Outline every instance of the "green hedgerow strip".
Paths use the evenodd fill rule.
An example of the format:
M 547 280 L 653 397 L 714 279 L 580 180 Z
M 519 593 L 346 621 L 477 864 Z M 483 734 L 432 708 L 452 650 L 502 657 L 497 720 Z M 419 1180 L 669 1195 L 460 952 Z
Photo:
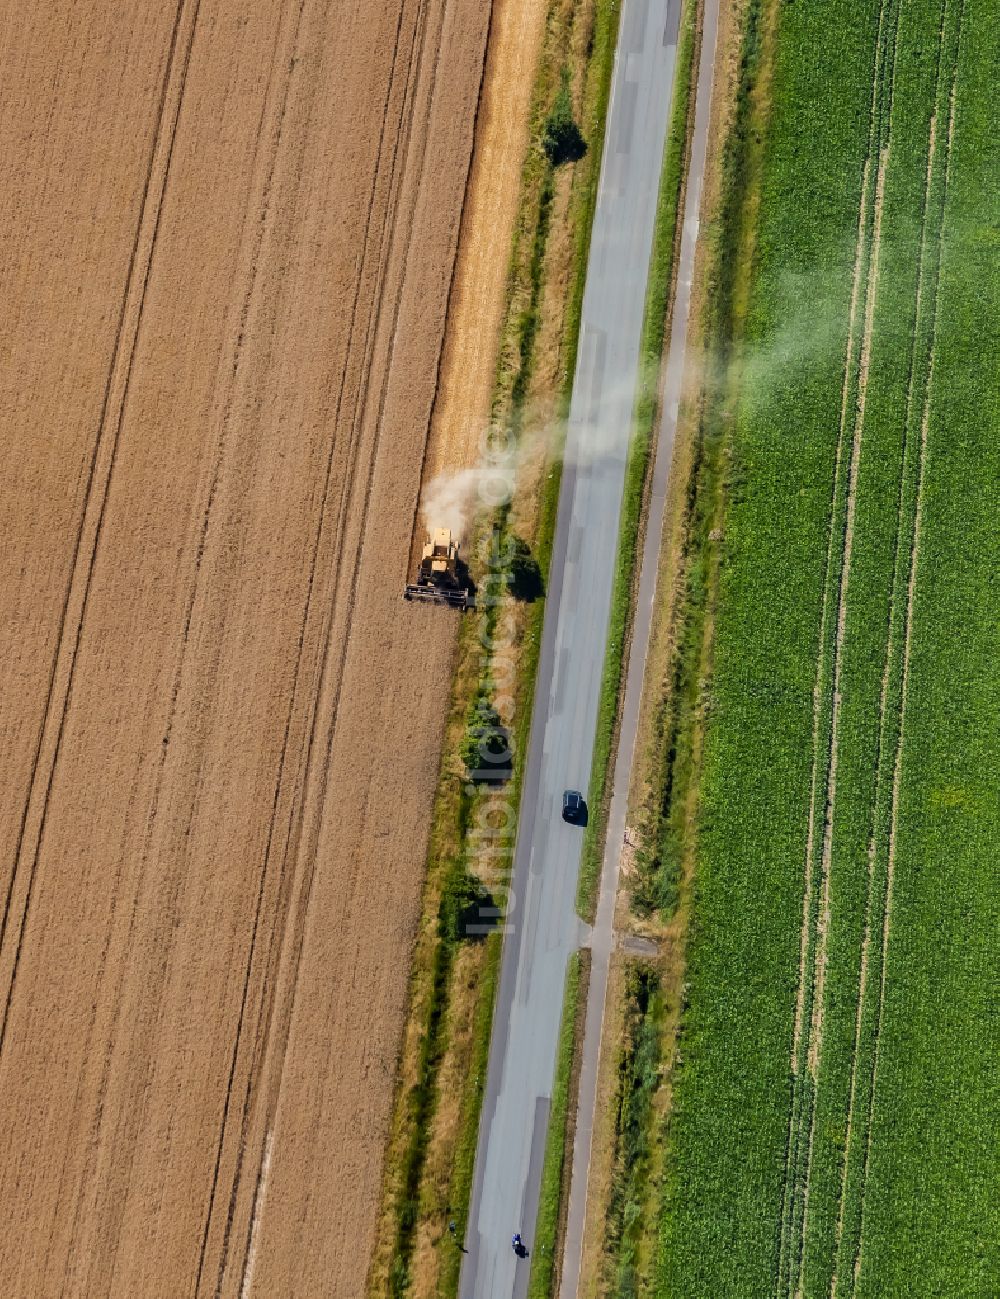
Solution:
M 425 1170 L 437 1108 L 439 1067 L 447 1048 L 455 956 L 466 938 L 459 921 L 480 887 L 471 871 L 466 834 L 478 797 L 457 782 L 449 756 L 445 753 L 435 810 L 424 902 L 424 925 L 411 978 L 411 1015 L 419 1024 L 419 1052 L 414 1064 L 416 1080 L 405 1094 L 397 1094 L 393 1124 L 397 1143 L 386 1166 L 387 1239 L 379 1246 L 389 1257 L 369 1275 L 368 1290 L 403 1296 L 410 1288 L 413 1250 L 421 1222 L 440 1217 L 437 1189 L 428 1186 Z M 570 38 L 577 11 L 555 0 L 549 12 L 547 44 L 537 75 L 529 111 L 532 140 L 521 176 L 522 204 L 510 254 L 506 319 L 494 383 L 491 417 L 519 432 L 529 391 L 540 316 L 544 266 L 553 210 L 555 160 L 542 148 L 545 123 L 565 84 L 565 42 Z M 575 251 L 570 316 L 564 331 L 563 351 L 571 385 L 579 323 L 572 315 L 572 303 L 582 296 L 620 7 L 619 0 L 592 0 L 593 32 L 583 55 L 585 70 L 581 112 L 589 147 L 578 168 L 579 183 L 574 185 L 569 221 Z M 461 1100 L 459 1128 L 447 1191 L 457 1239 L 465 1231 L 501 953 L 499 935 L 487 936 L 473 1018 L 470 1068 Z M 465 736 L 459 745 L 467 758 L 479 744 L 482 727 L 496 724 L 490 665 L 485 663 L 477 681 L 457 686 L 468 693 Z M 516 685 L 522 717 L 528 717 L 540 643 L 543 600 L 531 607 L 523 640 Z M 558 500 L 559 473 L 551 473 L 541 491 L 535 565 L 542 586 L 548 568 Z M 460 635 L 464 644 L 490 641 L 498 610 L 494 604 L 472 614 Z M 457 1293 L 461 1254 L 449 1243 L 441 1261 L 437 1292 L 444 1299 Z M 511 803 L 517 807 L 529 730 L 523 725 L 513 736 Z M 492 521 L 502 541 L 508 533 L 509 510 L 500 509 Z
M 653 1099 L 660 1082 L 662 1028 L 664 1005 L 658 974 L 653 966 L 634 961 L 627 964 L 624 971 L 624 1022 L 617 1062 L 613 1162 L 601 1262 L 604 1293 L 617 1296 L 637 1296 L 640 1282 L 639 1261 L 650 1168 L 651 1144 L 654 1139 Z

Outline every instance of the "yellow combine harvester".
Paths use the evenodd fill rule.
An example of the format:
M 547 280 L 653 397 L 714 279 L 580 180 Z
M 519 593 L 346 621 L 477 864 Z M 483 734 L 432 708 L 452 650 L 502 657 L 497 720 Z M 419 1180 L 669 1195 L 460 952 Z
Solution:
M 465 571 L 458 558 L 459 544 L 453 539 L 451 531 L 446 528 L 434 529 L 423 548 L 415 582 L 405 587 L 404 594 L 405 599 L 439 603 L 466 610 L 472 602 L 469 589 L 463 583 Z

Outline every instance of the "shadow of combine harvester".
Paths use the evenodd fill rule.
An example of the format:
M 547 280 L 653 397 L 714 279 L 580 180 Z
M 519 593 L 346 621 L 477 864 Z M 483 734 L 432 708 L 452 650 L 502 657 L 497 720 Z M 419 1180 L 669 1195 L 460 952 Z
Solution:
M 449 529 L 439 528 L 434 530 L 423 547 L 415 581 L 404 588 L 404 598 L 408 600 L 441 604 L 464 610 L 474 607 L 474 593 L 466 565 L 459 558 L 459 543 L 454 540 Z

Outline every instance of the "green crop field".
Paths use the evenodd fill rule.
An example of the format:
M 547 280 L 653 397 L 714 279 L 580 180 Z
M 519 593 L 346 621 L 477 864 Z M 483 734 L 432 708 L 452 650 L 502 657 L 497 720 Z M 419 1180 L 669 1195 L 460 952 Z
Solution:
M 1000 28 L 989 0 L 785 3 L 778 14 L 747 314 L 726 399 L 731 405 L 723 558 L 698 828 L 698 861 L 660 1253 L 653 1293 L 708 1298 L 931 1296 L 990 1299 L 1000 1293 L 1000 1041 L 995 971 L 1000 967 L 1000 697 L 996 669 L 1000 605 L 1000 125 L 997 103 Z

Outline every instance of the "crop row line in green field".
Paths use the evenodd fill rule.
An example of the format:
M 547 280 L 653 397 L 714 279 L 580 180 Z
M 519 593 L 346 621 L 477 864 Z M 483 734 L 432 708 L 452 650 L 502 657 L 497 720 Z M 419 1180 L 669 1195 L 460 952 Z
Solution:
M 888 852 L 889 839 L 879 821 L 879 773 L 899 722 L 893 675 L 902 672 L 898 633 L 893 641 L 893 622 L 904 616 L 916 494 L 914 458 L 930 356 L 927 325 L 932 316 L 940 235 L 940 214 L 941 168 L 927 170 L 933 156 L 927 116 L 950 77 L 942 76 L 943 24 L 936 0 L 919 0 L 909 7 L 893 112 L 892 147 L 884 199 L 885 222 L 892 234 L 880 276 L 879 299 L 873 320 L 869 408 L 866 414 L 867 461 L 862 467 L 856 524 L 857 542 L 840 709 L 842 759 L 837 791 L 838 815 L 832 826 L 833 913 L 828 920 L 828 970 L 822 1066 L 817 1085 L 806 1196 L 801 1286 L 807 1294 L 829 1294 L 835 1274 L 845 1152 L 855 1129 L 852 1090 L 859 1063 L 855 1050 L 863 995 L 881 985 L 868 983 L 865 933 L 870 929 L 872 905 L 880 906 L 878 875 L 885 872 L 874 851 Z M 893 577 L 900 563 L 905 567 L 901 581 Z M 912 222 L 913 242 L 905 233 Z
M 881 220 L 892 105 L 892 83 L 899 26 L 898 0 L 884 0 L 879 10 L 867 153 L 864 165 L 832 498 L 814 696 L 812 772 L 808 829 L 805 856 L 801 959 L 793 1043 L 792 1088 L 779 1246 L 778 1291 L 790 1296 L 798 1292 L 804 1251 L 810 1167 L 813 1154 L 816 1093 L 822 1037 L 830 903 L 830 867 L 837 770 L 845 622 L 867 386 L 875 295 L 879 270 Z
M 953 93 L 939 98 L 938 129 L 948 142 L 940 281 L 934 319 L 933 370 L 921 432 L 924 462 L 895 825 L 891 942 L 886 952 L 885 1000 L 873 1110 L 858 1299 L 900 1293 L 980 1299 L 1000 1293 L 1000 1166 L 996 1161 L 997 1107 L 995 974 L 999 955 L 1000 903 L 996 889 L 996 848 L 1000 806 L 995 775 L 1000 759 L 1000 691 L 995 670 L 1000 530 L 994 485 L 1000 480 L 1000 382 L 995 361 L 1000 349 L 1000 273 L 994 253 L 1000 222 L 1000 193 L 991 181 L 997 158 L 995 72 L 1000 56 L 995 8 L 981 0 L 967 0 L 948 37 L 960 54 Z
M 886 965 L 892 918 L 892 898 L 899 813 L 901 762 L 906 723 L 909 666 L 919 550 L 928 427 L 934 372 L 934 357 L 940 317 L 939 280 L 955 116 L 955 96 L 964 2 L 946 2 L 939 49 L 934 110 L 930 124 L 916 308 L 908 392 L 888 646 L 883 677 L 875 805 L 868 851 L 870 870 L 848 1119 L 848 1135 L 843 1160 L 831 1293 L 833 1299 L 844 1276 L 843 1294 L 854 1296 L 862 1264 L 864 1210 L 871 1151 L 872 1118 L 876 1095 L 880 1033 L 885 1009 Z M 938 123 L 948 118 L 943 150 L 938 148 Z M 854 1111 L 860 1103 L 862 1121 L 855 1128 Z
M 882 765 L 885 729 L 899 720 L 885 709 L 897 646 L 889 638 L 907 580 L 889 586 L 900 557 L 908 563 L 912 532 L 911 489 L 914 418 L 926 386 L 929 346 L 917 357 L 927 333 L 921 298 L 925 268 L 934 294 L 941 207 L 929 203 L 932 185 L 941 175 L 927 164 L 934 156 L 918 106 L 938 101 L 945 30 L 936 4 L 916 4 L 907 11 L 905 50 L 897 53 L 902 59 L 900 93 L 891 97 L 893 148 L 884 147 L 878 189 L 892 239 L 907 246 L 904 258 L 892 245 L 877 269 L 878 297 L 867 309 L 868 374 L 859 397 L 859 420 L 865 423 L 866 464 L 862 467 L 855 519 L 858 546 L 851 573 L 853 599 L 847 623 L 843 673 L 835 679 L 835 731 L 825 827 L 822 965 L 814 1005 L 823 1025 L 809 1096 L 811 1115 L 803 1183 L 797 1292 L 829 1294 L 837 1268 L 837 1243 L 844 1203 L 845 1151 L 853 1132 L 859 1034 L 868 963 L 872 904 L 878 893 L 875 845 L 887 852 L 888 839 L 877 826 L 879 792 L 876 774 Z M 936 51 L 936 63 L 926 85 L 914 73 L 913 44 Z M 911 206 L 920 226 L 919 255 L 910 256 L 904 232 Z M 901 322 L 908 322 L 909 347 L 897 348 L 894 335 Z M 917 19 L 925 17 L 929 31 L 921 33 Z M 906 373 L 899 356 L 909 357 Z
M 816 1145 L 817 1116 L 825 1092 L 824 1044 L 829 1055 L 828 982 L 836 979 L 835 824 L 842 813 L 844 775 L 841 766 L 844 734 L 850 732 L 850 722 L 845 717 L 845 695 L 850 696 L 850 688 L 845 681 L 848 623 L 857 605 L 864 602 L 864 593 L 853 592 L 849 608 L 848 591 L 855 573 L 855 539 L 863 521 L 859 517 L 860 473 L 872 434 L 866 426 L 877 294 L 883 269 L 882 223 L 890 148 L 894 74 L 899 35 L 899 8 L 891 16 L 892 36 L 885 36 L 881 77 L 876 79 L 878 111 L 872 127 L 877 160 L 870 155 L 866 165 L 876 167 L 870 215 L 871 229 L 864 274 L 864 302 L 855 373 L 852 377 L 849 432 L 842 427 L 841 437 L 849 437 L 847 480 L 842 533 L 838 522 L 833 571 L 827 581 L 836 582 L 836 621 L 828 627 L 830 664 L 828 690 L 821 690 L 822 670 L 816 675 L 823 723 L 822 781 L 823 820 L 819 862 L 811 868 L 819 880 L 811 939 L 814 951 L 812 967 L 806 971 L 809 1026 L 807 1042 L 802 1044 L 809 1084 L 805 1089 L 791 1190 L 792 1206 L 788 1296 L 803 1292 Z M 861 561 L 865 558 L 863 540 L 858 548 Z M 816 853 L 815 836 L 811 836 L 809 848 Z

